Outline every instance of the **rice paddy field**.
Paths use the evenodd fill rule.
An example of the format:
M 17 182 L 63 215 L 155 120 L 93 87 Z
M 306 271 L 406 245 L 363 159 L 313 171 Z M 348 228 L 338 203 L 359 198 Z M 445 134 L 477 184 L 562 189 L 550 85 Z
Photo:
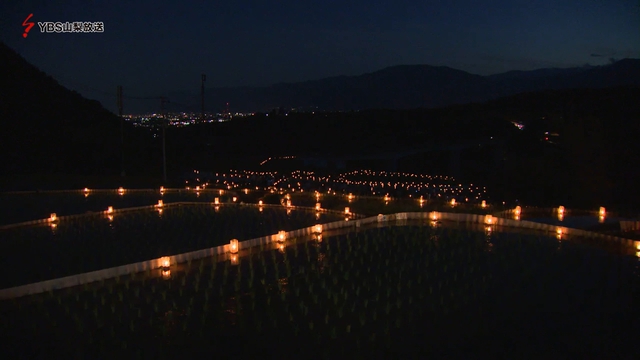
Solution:
M 428 222 L 354 228 L 307 238 L 290 239 L 282 246 L 245 249 L 233 263 L 224 255 L 173 266 L 168 270 L 149 271 L 67 289 L 0 302 L 4 358 L 180 358 L 197 355 L 210 357 L 357 358 L 548 358 L 632 359 L 640 356 L 637 340 L 640 334 L 640 266 L 634 250 L 571 238 L 559 240 L 551 234 L 528 232 L 509 232 L 452 224 Z M 151 240 L 169 229 L 153 230 L 156 226 L 171 226 L 172 221 L 124 231 L 129 239 L 113 246 L 112 252 L 130 252 L 117 249 L 141 234 L 152 233 Z M 176 243 L 197 242 L 194 232 L 168 238 Z M 229 228 L 243 228 L 254 220 L 242 224 L 232 223 Z
M 228 244 L 231 239 L 245 240 L 274 234 L 281 230 L 288 231 L 321 223 L 340 220 L 342 216 L 299 210 L 288 211 L 282 208 L 266 207 L 262 209 L 250 206 L 226 205 L 215 207 L 209 203 L 164 208 L 160 211 L 150 209 L 109 215 L 103 214 L 66 219 L 58 222 L 54 228 L 49 224 L 33 225 L 0 230 L 0 265 L 4 269 L 11 269 L 12 275 L 0 277 L 0 289 L 143 261 L 156 258 Z

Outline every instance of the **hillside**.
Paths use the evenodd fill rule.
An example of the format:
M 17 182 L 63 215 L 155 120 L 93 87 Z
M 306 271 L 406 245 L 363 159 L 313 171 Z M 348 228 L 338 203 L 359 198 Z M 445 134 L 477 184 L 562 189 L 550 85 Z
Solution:
M 0 77 L 6 80 L 0 82 L 0 118 L 2 129 L 0 140 L 2 147 L 0 151 L 0 176 L 23 174 L 50 174 L 57 173 L 91 175 L 119 175 L 121 164 L 120 137 L 120 122 L 118 117 L 103 108 L 99 102 L 86 99 L 75 92 L 65 88 L 52 78 L 32 65 L 4 43 L 0 43 Z M 131 130 L 128 125 L 126 131 L 131 135 Z

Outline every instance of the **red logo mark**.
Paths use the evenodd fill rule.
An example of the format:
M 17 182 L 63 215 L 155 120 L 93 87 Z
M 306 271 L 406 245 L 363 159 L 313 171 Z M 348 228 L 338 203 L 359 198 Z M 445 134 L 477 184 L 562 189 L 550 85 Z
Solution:
M 28 22 L 28 21 L 33 15 L 34 14 L 29 14 L 29 15 L 24 21 L 22 25 L 26 27 L 25 31 L 23 34 L 23 38 L 26 38 L 28 35 L 28 33 L 34 25 L 34 23 L 32 22 Z

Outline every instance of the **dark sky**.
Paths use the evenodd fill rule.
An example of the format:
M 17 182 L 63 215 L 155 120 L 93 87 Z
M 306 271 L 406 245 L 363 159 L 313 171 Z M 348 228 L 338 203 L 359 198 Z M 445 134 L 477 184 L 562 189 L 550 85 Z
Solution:
M 62 84 L 99 101 L 112 110 L 116 107 L 114 98 L 97 92 L 114 93 L 117 84 L 123 85 L 127 94 L 154 96 L 174 91 L 199 91 L 201 73 L 208 74 L 207 86 L 267 85 L 279 82 L 293 82 L 339 75 L 356 75 L 399 64 L 419 64 L 444 65 L 482 75 L 513 70 L 605 64 L 611 58 L 640 57 L 640 14 L 638 0 L 503 0 L 489 1 L 465 0 L 419 1 L 334 0 L 170 1 L 148 0 L 62 1 L 50 0 L 26 1 L 4 0 L 0 6 L 1 21 L 0 28 L 1 39 L 32 63 L 55 78 Z M 102 21 L 106 27 L 103 34 L 71 34 L 41 33 L 37 24 L 24 39 L 22 22 L 32 12 L 34 21 Z

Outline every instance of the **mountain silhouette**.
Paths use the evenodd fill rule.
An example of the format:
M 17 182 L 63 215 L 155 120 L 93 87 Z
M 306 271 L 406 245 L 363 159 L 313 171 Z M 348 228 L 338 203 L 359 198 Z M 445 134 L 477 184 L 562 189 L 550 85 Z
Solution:
M 394 109 L 431 108 L 475 102 L 482 102 L 526 92 L 580 88 L 603 88 L 625 86 L 640 86 L 640 59 L 623 59 L 612 64 L 593 67 L 589 66 L 561 69 L 541 69 L 530 71 L 514 71 L 487 76 L 481 76 L 443 66 L 417 65 L 400 65 L 357 76 L 339 76 L 310 81 L 291 83 L 282 83 L 264 87 L 211 88 L 206 90 L 206 104 L 217 104 L 213 110 L 224 110 L 223 104 L 228 103 L 234 111 L 266 111 L 276 108 L 311 108 L 328 111 L 341 111 L 371 109 Z M 177 92 L 169 96 L 178 100 L 186 94 Z M 188 96 L 193 98 L 195 93 Z

